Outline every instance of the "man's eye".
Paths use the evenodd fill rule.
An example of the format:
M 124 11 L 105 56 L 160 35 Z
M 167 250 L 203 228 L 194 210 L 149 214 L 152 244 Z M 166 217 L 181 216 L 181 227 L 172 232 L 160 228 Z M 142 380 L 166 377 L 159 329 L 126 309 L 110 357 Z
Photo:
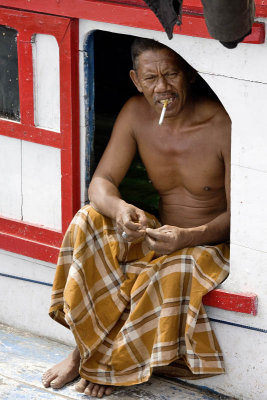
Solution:
M 172 72 L 174 73 L 169 73 L 165 74 L 168 76 L 166 77 L 174 78 L 178 75 L 177 72 Z
M 153 76 L 149 76 L 144 79 L 146 80 L 152 80 L 156 78 Z

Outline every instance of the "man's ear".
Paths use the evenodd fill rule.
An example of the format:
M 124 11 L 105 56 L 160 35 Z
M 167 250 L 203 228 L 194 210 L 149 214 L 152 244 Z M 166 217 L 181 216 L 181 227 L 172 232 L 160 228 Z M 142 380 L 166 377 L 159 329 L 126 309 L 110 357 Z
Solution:
M 130 77 L 137 89 L 141 94 L 143 91 L 141 85 L 140 85 L 138 77 L 135 70 L 130 70 Z

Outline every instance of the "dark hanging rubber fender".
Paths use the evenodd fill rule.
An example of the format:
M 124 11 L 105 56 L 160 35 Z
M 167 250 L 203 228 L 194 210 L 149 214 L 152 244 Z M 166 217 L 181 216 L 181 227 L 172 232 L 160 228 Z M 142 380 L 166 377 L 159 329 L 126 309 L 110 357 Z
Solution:
M 220 41 L 226 48 L 235 48 L 245 37 L 251 33 L 252 25 L 254 21 L 255 9 L 255 5 L 254 0 L 201 0 L 204 8 L 204 15 L 209 34 L 215 39 Z M 161 23 L 169 39 L 172 39 L 173 35 L 174 24 L 181 25 L 182 21 L 182 0 L 144 0 L 149 7 L 155 14 Z

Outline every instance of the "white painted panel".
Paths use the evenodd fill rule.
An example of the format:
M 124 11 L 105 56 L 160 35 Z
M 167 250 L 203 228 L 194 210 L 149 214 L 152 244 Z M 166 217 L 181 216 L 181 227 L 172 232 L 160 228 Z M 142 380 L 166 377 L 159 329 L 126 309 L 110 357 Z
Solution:
M 69 330 L 57 323 L 48 316 L 51 296 L 51 287 L 35 283 L 28 282 L 17 279 L 0 276 L 0 304 L 5 305 L 0 308 L 0 322 L 12 326 L 23 329 L 39 335 L 61 341 L 67 344 L 74 344 L 73 336 Z M 52 284 L 56 266 L 53 264 L 1 250 L 0 251 L 0 273 L 14 276 L 48 283 Z
M 33 38 L 33 60 L 34 82 L 34 113 L 35 125 L 44 128 L 60 131 L 60 94 L 59 71 L 59 50 L 57 42 L 54 36 L 41 34 L 36 34 Z
M 250 400 L 267 400 L 267 380 L 265 379 L 267 371 L 267 360 L 266 356 L 267 342 L 267 335 L 263 333 L 221 324 L 213 323 L 212 325 L 223 352 L 226 370 L 226 374 L 215 376 L 211 378 L 202 379 L 194 381 L 195 384 L 212 388 L 217 391 L 231 396 L 231 399 Z
M 0 215 L 10 218 L 21 219 L 21 203 L 22 199 L 21 190 L 21 140 L 0 135 Z
M 61 230 L 61 173 L 60 150 L 55 148 L 28 142 L 22 142 L 22 178 L 23 200 L 23 220 L 29 222 L 60 230 Z
M 267 212 L 266 208 L 267 202 L 267 173 L 238 166 L 232 166 L 231 204 L 231 242 L 238 245 L 261 251 L 267 252 Z
M 55 264 L 50 263 L 40 260 L 38 260 L 18 254 L 6 251 L 0 249 L 0 273 L 8 274 L 16 276 L 23 278 L 28 279 L 44 282 L 49 284 L 53 283 L 54 276 L 56 268 Z
M 232 155 L 231 160 L 233 164 L 241 165 L 250 168 L 258 169 L 267 172 L 267 159 L 266 155 L 267 139 L 267 131 L 265 113 L 265 107 L 267 103 L 267 85 L 258 83 L 216 76 L 201 74 L 203 77 L 216 93 L 219 97 L 224 105 L 232 120 Z
M 152 38 L 161 42 L 172 48 L 184 57 L 197 71 L 252 81 L 267 82 L 267 43 L 261 44 L 239 44 L 236 49 L 229 50 L 225 48 L 216 40 L 210 39 L 199 38 L 175 34 L 172 40 L 168 40 L 166 33 L 162 32 L 124 26 L 92 21 L 80 20 L 80 50 L 83 50 L 83 44 L 88 32 L 98 29 L 101 30 L 143 37 Z

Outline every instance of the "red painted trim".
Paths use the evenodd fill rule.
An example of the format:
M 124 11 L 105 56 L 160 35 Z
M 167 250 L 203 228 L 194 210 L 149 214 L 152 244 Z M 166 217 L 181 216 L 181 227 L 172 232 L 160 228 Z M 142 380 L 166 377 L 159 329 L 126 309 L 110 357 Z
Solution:
M 0 134 L 11 137 L 61 149 L 61 175 L 62 211 L 62 232 L 64 233 L 74 214 L 80 207 L 80 171 L 79 148 L 79 82 L 78 77 L 79 73 L 78 28 L 78 21 L 60 17 L 6 9 L 1 8 L 0 23 L 12 27 L 18 31 L 17 41 L 18 45 L 19 80 L 21 112 L 21 120 L 19 124 L 5 119 L 0 119 Z M 31 39 L 37 33 L 54 35 L 59 45 L 60 71 L 60 132 L 51 131 L 34 126 L 33 70 L 32 63 L 32 48 Z M 31 257 L 48 261 L 56 262 L 58 251 L 63 237 L 62 233 L 44 227 L 0 217 L 0 247 L 6 250 L 23 254 Z
M 248 314 L 257 315 L 257 296 L 252 293 L 234 293 L 226 291 L 219 289 L 215 289 L 203 297 L 203 304 L 205 305 L 223 309 L 226 310 L 244 313 Z
M 135 7 L 139 12 L 142 8 L 148 10 L 148 7 L 144 1 L 140 0 L 108 0 L 104 1 L 98 0 L 67 0 L 63 1 L 53 0 L 48 0 L 45 2 L 42 0 L 0 0 L 0 6 L 18 8 L 26 10 L 58 15 L 66 17 L 76 18 L 95 19 L 90 17 L 90 9 L 92 6 L 92 2 L 99 3 L 103 3 L 103 7 L 105 7 L 105 3 L 113 3 L 113 8 L 117 5 L 123 5 L 129 8 L 129 13 L 131 13 L 130 6 Z M 183 13 L 192 13 L 203 14 L 203 7 L 200 0 L 184 0 L 183 5 Z M 267 0 L 255 0 L 256 6 L 256 10 L 255 17 L 267 17 Z M 99 18 L 101 18 L 101 13 L 99 13 Z M 123 22 L 121 25 L 125 25 Z
M 263 44 L 265 41 L 265 24 L 263 23 L 254 23 L 253 25 L 251 34 L 246 37 L 243 41 L 242 43 L 259 44 Z
M 79 39 L 79 26 L 77 20 L 72 20 L 65 35 L 60 47 L 60 79 L 61 93 L 66 95 L 61 97 L 61 104 L 60 106 L 62 119 L 61 130 L 63 137 L 63 146 L 61 154 L 61 170 L 67 172 L 62 175 L 62 226 L 63 232 L 65 232 L 73 215 L 80 207 L 80 177 L 79 132 L 79 51 L 78 47 Z M 70 62 L 66 63 L 64 58 L 64 54 L 72 54 Z M 63 134 L 71 129 L 72 136 Z M 68 169 L 71 173 L 67 173 Z
M 19 7 L 14 8 L 24 8 L 19 6 L 20 2 L 15 0 L 13 5 L 9 4 L 12 3 L 8 1 L 4 4 L 9 8 L 5 8 L 1 8 L 0 21 L 5 24 L 16 29 L 22 33 L 20 34 L 26 34 L 27 40 L 37 33 L 47 34 L 51 34 L 55 36 L 59 43 L 63 39 L 65 31 L 68 27 L 69 23 L 69 18 L 59 17 L 48 15 L 43 14 L 39 15 L 34 12 L 26 12 L 15 9 L 14 11 L 11 7 L 15 4 Z M 0 1 L 0 5 L 4 5 L 1 0 Z M 32 11 L 36 11 L 33 6 Z M 28 6 L 27 10 L 31 9 Z
M 62 1 L 54 0 L 50 0 L 49 4 L 40 0 L 32 0 L 29 4 L 28 0 L 0 0 L 0 4 L 11 7 L 29 9 L 40 12 L 86 19 L 96 21 L 116 24 L 158 31 L 163 31 L 163 28 L 155 15 L 150 9 L 133 5 L 113 3 L 107 1 L 93 0 L 68 0 Z M 205 21 L 203 16 L 187 14 L 183 14 L 183 23 L 181 27 L 176 26 L 174 30 L 174 34 L 179 34 L 196 37 L 211 38 L 206 27 Z M 265 35 L 265 25 L 262 23 L 253 24 L 252 38 L 251 35 L 244 39 L 244 43 L 250 43 L 259 44 L 263 43 Z
M 15 236 L 27 239 L 31 238 L 31 240 L 48 244 L 53 246 L 60 247 L 63 237 L 62 232 L 56 231 L 45 227 L 40 225 L 30 225 L 24 221 L 19 221 L 0 217 L 1 232 L 8 235 Z
M 4 250 L 9 251 L 33 258 L 56 264 L 60 248 L 46 244 L 27 239 L 12 235 L 5 234 L 0 231 L 0 238 L 1 248 Z
M 62 148 L 62 143 L 63 141 L 61 133 L 56 132 L 40 128 L 27 125 L 22 125 L 22 124 L 3 119 L 0 119 L 1 135 L 23 140 L 45 145 L 57 148 Z
M 203 6 L 201 0 L 184 0 L 183 3 L 183 12 L 196 13 L 203 14 Z M 265 16 L 267 16 L 267 0 L 255 0 L 256 8 L 256 17 Z M 109 0 L 116 3 L 118 3 L 132 5 L 138 6 L 141 7 L 148 8 L 147 4 L 142 0 Z
M 32 83 L 33 79 L 33 65 L 32 54 L 31 35 L 26 30 L 26 32 L 19 30 L 17 39 L 18 59 L 19 88 L 20 104 L 21 124 L 34 125 L 34 115 L 33 110 L 34 110 L 33 87 Z

